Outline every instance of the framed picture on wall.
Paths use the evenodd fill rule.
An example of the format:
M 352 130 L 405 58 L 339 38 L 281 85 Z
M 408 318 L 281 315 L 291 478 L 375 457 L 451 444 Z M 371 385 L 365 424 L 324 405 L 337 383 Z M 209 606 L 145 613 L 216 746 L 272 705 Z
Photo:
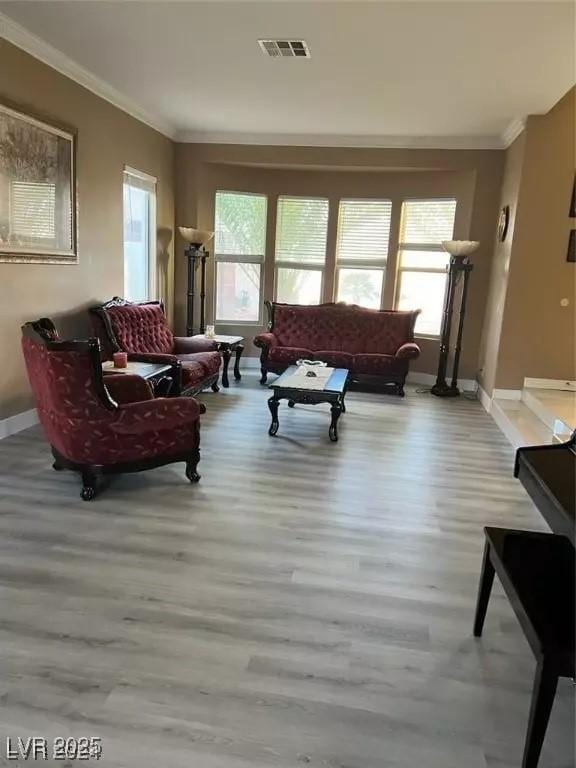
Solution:
M 576 263 L 576 230 L 572 229 L 569 236 L 569 240 L 567 256 L 567 261 L 569 262 Z
M 14 105 L 0 102 L 0 262 L 25 263 L 77 264 L 76 199 L 75 164 L 76 132 L 45 121 L 22 111 Z

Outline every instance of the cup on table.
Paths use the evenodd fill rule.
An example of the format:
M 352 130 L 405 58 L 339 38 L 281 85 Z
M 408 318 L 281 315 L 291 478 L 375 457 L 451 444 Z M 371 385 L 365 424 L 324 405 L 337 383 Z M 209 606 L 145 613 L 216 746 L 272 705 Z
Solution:
M 116 368 L 126 368 L 128 361 L 128 356 L 126 352 L 114 352 L 112 356 L 115 369 Z
M 210 339 L 214 338 L 215 334 L 215 326 L 213 325 L 207 325 L 206 327 L 205 336 Z

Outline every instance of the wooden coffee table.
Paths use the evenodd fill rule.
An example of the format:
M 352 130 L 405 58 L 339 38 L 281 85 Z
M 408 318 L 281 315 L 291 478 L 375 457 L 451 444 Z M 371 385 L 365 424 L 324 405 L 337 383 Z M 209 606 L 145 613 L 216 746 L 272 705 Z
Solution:
M 279 402 L 283 399 L 288 400 L 288 406 L 293 408 L 296 403 L 307 404 L 331 403 L 331 421 L 329 429 L 329 437 L 332 442 L 338 441 L 338 435 L 337 426 L 340 415 L 346 411 L 345 400 L 349 373 L 347 369 L 335 368 L 325 382 L 322 389 L 315 389 L 308 387 L 304 376 L 302 384 L 293 381 L 292 377 L 297 370 L 297 366 L 291 366 L 275 381 L 268 386 L 275 393 L 268 399 L 268 405 L 272 416 L 272 420 L 269 430 L 269 435 L 276 435 L 279 427 L 278 414 Z

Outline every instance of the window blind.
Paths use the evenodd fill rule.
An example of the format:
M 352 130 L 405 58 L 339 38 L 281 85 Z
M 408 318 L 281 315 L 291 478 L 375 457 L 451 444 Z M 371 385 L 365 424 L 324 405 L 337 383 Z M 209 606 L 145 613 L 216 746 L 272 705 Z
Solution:
M 326 257 L 326 246 L 329 205 L 327 199 L 282 196 L 278 198 L 277 211 L 276 240 L 275 257 L 277 262 L 299 262 L 305 264 L 316 264 L 323 265 Z
M 400 236 L 400 245 L 414 244 L 441 245 L 442 240 L 452 240 L 453 234 L 456 206 L 456 200 L 448 199 L 444 200 L 408 200 L 403 203 Z
M 216 258 L 224 256 L 245 257 L 251 257 L 249 261 L 263 261 L 265 252 L 267 197 L 263 195 L 217 191 L 215 201 L 215 248 Z
M 155 177 L 150 176 L 142 172 L 126 167 L 124 171 L 123 179 L 125 184 L 155 194 L 157 181 Z
M 392 205 L 390 201 L 366 200 L 341 200 L 339 208 L 338 228 L 336 252 L 338 261 L 377 261 L 386 262 L 388 252 Z
M 54 183 L 46 182 L 34 182 L 12 181 L 10 185 L 10 231 L 13 236 L 54 240 L 56 236 L 55 227 L 56 188 Z

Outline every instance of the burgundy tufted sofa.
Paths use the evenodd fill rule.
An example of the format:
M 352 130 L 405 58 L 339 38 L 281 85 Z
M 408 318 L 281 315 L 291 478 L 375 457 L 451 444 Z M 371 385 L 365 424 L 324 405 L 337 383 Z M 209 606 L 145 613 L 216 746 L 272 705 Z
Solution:
M 281 373 L 300 358 L 324 360 L 330 366 L 350 369 L 352 381 L 387 385 L 391 385 L 397 394 L 404 396 L 404 385 L 410 360 L 419 357 L 420 349 L 414 342 L 414 326 L 420 310 L 406 311 L 371 310 L 352 305 L 330 303 L 310 306 L 266 302 L 270 316 L 269 331 L 255 337 L 254 344 L 261 349 L 261 384 L 266 382 L 268 372 Z
M 200 480 L 196 470 L 199 459 L 199 418 L 205 407 L 191 398 L 155 398 L 145 379 L 127 374 L 103 376 L 98 339 L 93 338 L 81 341 L 61 341 L 52 320 L 43 318 L 23 326 L 22 348 L 40 422 L 55 459 L 54 470 L 70 469 L 82 473 L 82 498 L 88 501 L 94 497 L 100 475 L 139 471 L 174 462 L 186 462 L 186 474 L 191 483 Z
M 221 358 L 214 342 L 208 340 L 174 336 L 166 321 L 163 305 L 156 301 L 132 303 L 115 296 L 111 301 L 90 310 L 94 334 L 100 339 L 104 359 L 111 359 L 113 351 L 126 351 L 130 360 L 147 362 L 172 363 L 174 367 L 174 378 L 179 379 L 174 393 L 191 397 L 210 385 L 215 392 L 219 391 L 218 380 Z

